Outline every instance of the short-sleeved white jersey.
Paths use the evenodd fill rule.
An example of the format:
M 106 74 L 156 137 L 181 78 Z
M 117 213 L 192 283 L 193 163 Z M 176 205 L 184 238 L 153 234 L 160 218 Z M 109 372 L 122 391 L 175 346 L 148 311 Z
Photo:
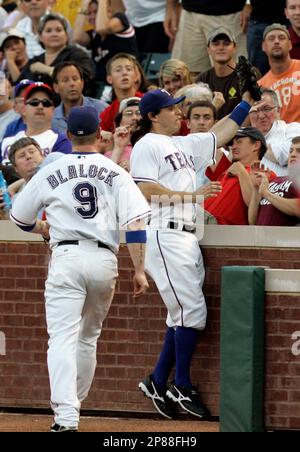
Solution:
M 210 166 L 215 162 L 216 148 L 216 136 L 212 133 L 196 133 L 184 137 L 180 136 L 171 137 L 153 133 L 149 133 L 136 143 L 131 154 L 131 173 L 133 178 L 137 183 L 144 182 L 157 183 L 172 191 L 195 192 L 197 188 L 196 173 L 200 168 Z M 195 221 L 196 211 L 196 206 L 191 203 L 183 205 L 179 204 L 172 206 L 163 206 L 156 202 L 151 202 L 152 213 L 151 218 L 151 226 L 155 226 L 159 227 L 164 223 L 168 221 L 179 221 L 187 224 L 191 224 Z
M 35 225 L 37 213 L 44 206 L 48 223 L 50 224 L 50 243 L 51 247 L 64 240 L 81 240 L 86 239 L 100 241 L 106 244 L 117 253 L 119 242 L 119 229 L 125 229 L 128 224 L 140 218 L 148 217 L 150 213 L 149 205 L 129 174 L 109 159 L 97 153 L 75 153 L 66 155 L 43 168 L 32 178 L 14 202 L 10 218 L 21 227 L 29 227 Z

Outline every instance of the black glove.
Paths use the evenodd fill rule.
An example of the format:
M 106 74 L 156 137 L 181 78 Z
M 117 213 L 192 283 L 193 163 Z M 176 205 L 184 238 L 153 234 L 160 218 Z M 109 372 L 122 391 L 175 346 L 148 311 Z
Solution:
M 246 91 L 249 91 L 252 98 L 256 102 L 261 100 L 261 90 L 257 82 L 258 76 L 257 72 L 253 66 L 244 56 L 240 56 L 237 64 L 235 69 L 239 82 L 239 88 L 241 97 Z

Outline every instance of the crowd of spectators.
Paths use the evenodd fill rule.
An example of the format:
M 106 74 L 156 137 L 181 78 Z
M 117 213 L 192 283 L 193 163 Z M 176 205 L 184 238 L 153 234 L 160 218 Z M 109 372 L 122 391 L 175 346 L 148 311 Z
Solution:
M 8 183 L 13 183 L 23 177 L 11 153 L 12 145 L 20 139 L 28 138 L 36 140 L 40 154 L 44 158 L 50 153 L 67 153 L 71 151 L 71 145 L 66 136 L 67 119 L 72 106 L 93 106 L 100 116 L 101 138 L 98 151 L 129 171 L 132 145 L 138 138 L 135 133 L 140 116 L 139 101 L 147 91 L 159 87 L 168 91 L 173 97 L 186 96 L 180 105 L 182 115 L 181 126 L 178 135 L 207 132 L 232 111 L 241 100 L 235 68 L 238 56 L 246 55 L 255 67 L 262 90 L 262 100 L 254 104 L 245 123 L 232 142 L 217 151 L 217 165 L 207 168 L 203 167 L 197 174 L 198 187 L 212 180 L 220 180 L 223 192 L 203 206 L 208 217 L 218 224 L 300 225 L 299 192 L 295 168 L 300 169 L 299 145 L 300 125 L 300 0 L 273 0 L 271 9 L 268 2 L 252 0 L 221 1 L 197 0 L 77 0 L 72 2 L 56 0 L 3 0 L 0 10 L 0 164 Z M 148 81 L 145 61 L 160 52 L 162 64 L 155 77 Z M 294 201 L 290 203 L 278 203 L 276 197 Z M 24 157 L 31 161 L 32 154 L 28 151 Z M 0 208 L 4 207 L 0 194 Z M 13 189 L 13 195 L 18 188 L 18 183 Z

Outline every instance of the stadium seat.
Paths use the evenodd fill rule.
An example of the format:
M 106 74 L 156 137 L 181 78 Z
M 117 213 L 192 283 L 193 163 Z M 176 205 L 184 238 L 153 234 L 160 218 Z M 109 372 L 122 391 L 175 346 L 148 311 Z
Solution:
M 146 75 L 147 79 L 153 82 L 157 82 L 159 77 L 159 73 L 161 65 L 167 60 L 171 58 L 171 53 L 146 53 L 142 54 L 142 63 L 141 63 Z

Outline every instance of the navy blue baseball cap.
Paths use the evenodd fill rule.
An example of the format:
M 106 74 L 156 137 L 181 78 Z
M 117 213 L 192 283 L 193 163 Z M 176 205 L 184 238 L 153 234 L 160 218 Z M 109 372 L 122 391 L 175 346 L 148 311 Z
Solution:
M 75 136 L 86 136 L 94 134 L 98 129 L 100 124 L 100 120 L 99 115 L 96 109 L 92 107 L 88 106 L 83 106 L 79 107 L 73 107 L 70 111 L 67 122 L 67 128 L 70 133 Z
M 33 81 L 28 79 L 24 79 L 22 80 L 14 86 L 14 97 L 17 97 L 21 90 L 28 87 L 30 85 L 36 83 Z
M 181 102 L 185 99 L 185 96 L 181 96 L 177 98 L 173 98 L 170 93 L 163 89 L 158 89 L 147 92 L 142 98 L 139 106 L 142 117 L 146 117 L 148 113 L 158 113 L 161 109 L 177 104 Z

